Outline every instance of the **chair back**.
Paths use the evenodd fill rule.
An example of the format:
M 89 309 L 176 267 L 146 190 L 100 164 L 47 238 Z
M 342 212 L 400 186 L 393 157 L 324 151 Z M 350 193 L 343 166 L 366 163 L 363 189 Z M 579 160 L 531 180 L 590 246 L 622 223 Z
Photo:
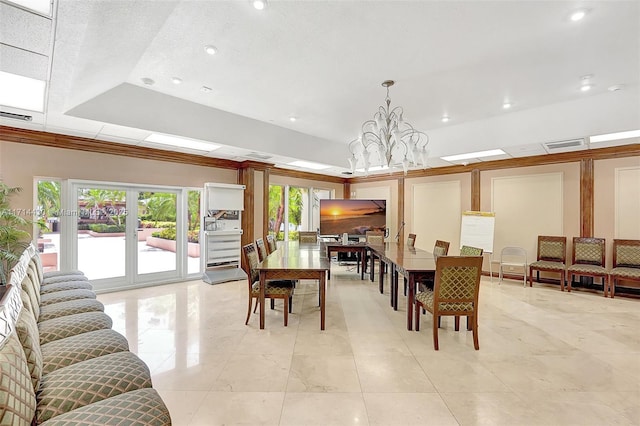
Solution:
M 483 250 L 484 249 L 475 247 L 463 245 L 461 248 L 460 252 L 460 256 L 482 256 L 483 254 Z
M 477 309 L 479 286 L 481 275 L 483 258 L 479 256 L 439 256 L 436 261 L 436 267 L 434 287 L 434 299 L 433 303 L 434 315 L 465 315 Z
M 525 249 L 521 247 L 507 246 L 502 249 L 501 252 L 500 263 L 508 262 L 517 261 L 526 265 L 527 263 L 527 253 Z
M 313 231 L 300 231 L 299 234 L 299 242 L 302 243 L 316 243 L 318 240 L 318 236 L 317 232 Z
M 269 253 L 270 254 L 277 250 L 277 244 L 274 236 L 270 234 L 266 236 L 266 240 L 267 246 Z
M 413 247 L 415 246 L 416 234 L 409 233 L 407 240 L 407 244 L 409 247 Z
M 537 260 L 542 260 L 565 263 L 566 259 L 566 237 L 562 236 L 538 236 L 537 256 Z
M 445 241 L 440 240 L 436 240 L 434 247 L 433 254 L 436 256 L 447 256 L 450 243 Z
M 268 252 L 264 241 L 263 238 L 258 238 L 255 243 L 257 248 L 259 261 L 263 260 L 268 256 Z
M 640 268 L 640 240 L 618 239 L 613 239 L 613 267 L 621 267 Z
M 604 267 L 605 265 L 605 239 L 601 238 L 573 237 L 572 260 L 572 264 L 585 264 L 596 265 Z
M 242 247 L 242 251 L 246 267 L 249 269 L 245 271 L 248 277 L 249 288 L 251 289 L 252 284 L 259 281 L 259 273 L 256 268 L 260 262 L 259 260 L 257 251 L 253 243 L 246 245 Z
M 384 243 L 384 232 L 380 231 L 366 231 L 365 235 L 366 241 L 368 244 L 379 245 L 383 245 Z

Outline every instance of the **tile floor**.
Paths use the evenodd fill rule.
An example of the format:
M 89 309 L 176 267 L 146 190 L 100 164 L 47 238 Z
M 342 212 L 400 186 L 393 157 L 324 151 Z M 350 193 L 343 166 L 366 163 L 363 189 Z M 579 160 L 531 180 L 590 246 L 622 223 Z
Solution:
M 423 317 L 421 332 L 406 331 L 406 298 L 401 298 L 397 313 L 390 308 L 388 294 L 380 295 L 376 285 L 363 280 L 348 266 L 334 264 L 327 288 L 327 329 L 320 332 L 316 283 L 304 280 L 297 288 L 288 327 L 283 327 L 281 301 L 266 315 L 266 330 L 259 330 L 259 315 L 253 314 L 247 327 L 244 323 L 247 303 L 247 281 L 211 285 L 196 281 L 98 295 L 114 322 L 114 329 L 127 336 L 132 350 L 149 364 L 155 386 L 171 411 L 174 425 L 560 425 L 640 425 L 640 299 L 627 297 L 603 298 L 601 293 L 586 291 L 560 292 L 556 285 L 536 285 L 524 288 L 521 282 L 505 280 L 502 285 L 483 277 L 480 296 L 479 351 L 474 351 L 471 332 L 453 330 L 452 318 L 443 319 L 440 335 L 440 351 L 433 351 L 430 314 Z

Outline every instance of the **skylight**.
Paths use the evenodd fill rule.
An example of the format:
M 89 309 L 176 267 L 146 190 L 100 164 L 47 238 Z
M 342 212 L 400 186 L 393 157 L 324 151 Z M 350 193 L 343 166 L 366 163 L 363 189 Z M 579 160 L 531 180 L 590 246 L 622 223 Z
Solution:
M 303 161 L 295 161 L 287 164 L 290 164 L 288 165 L 317 170 L 322 170 L 330 168 L 331 166 L 323 164 L 311 162 Z
M 0 71 L 0 105 L 21 109 L 40 112 L 44 112 L 44 101 L 46 82 L 44 81 Z
M 220 148 L 220 146 L 211 143 L 178 137 L 169 135 L 157 134 L 154 133 L 147 137 L 145 141 L 169 146 L 185 148 L 207 152 Z
M 599 135 L 593 136 L 589 138 L 590 143 L 594 143 L 619 140 L 631 138 L 640 137 L 640 130 L 635 130 L 631 131 L 628 131 L 613 133 Z
M 51 15 L 51 0 L 10 0 L 10 2 L 21 6 L 25 8 L 30 9 L 43 14 Z

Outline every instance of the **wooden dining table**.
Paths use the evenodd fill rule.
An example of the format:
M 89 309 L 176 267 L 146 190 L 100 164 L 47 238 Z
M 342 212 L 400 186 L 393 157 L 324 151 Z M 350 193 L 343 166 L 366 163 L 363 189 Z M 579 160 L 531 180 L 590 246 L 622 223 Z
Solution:
M 320 329 L 325 330 L 325 298 L 327 277 L 331 264 L 321 247 L 321 243 L 300 243 L 296 241 L 279 243 L 279 248 L 267 256 L 257 267 L 260 279 L 260 293 L 259 297 L 260 313 L 260 329 L 265 329 L 265 283 L 269 280 L 298 280 L 303 279 L 318 280 L 320 299 Z
M 374 258 L 380 259 L 379 276 L 379 291 L 384 294 L 384 264 L 388 265 L 388 269 L 390 273 L 390 304 L 396 311 L 398 307 L 398 275 L 402 274 L 408 282 L 407 287 L 407 330 L 413 330 L 413 308 L 415 297 L 416 284 L 422 279 L 432 276 L 435 272 L 436 266 L 436 257 L 430 252 L 401 244 L 395 243 L 386 243 L 383 245 L 367 245 L 371 255 L 370 263 L 371 273 L 371 281 L 374 281 L 373 265 Z

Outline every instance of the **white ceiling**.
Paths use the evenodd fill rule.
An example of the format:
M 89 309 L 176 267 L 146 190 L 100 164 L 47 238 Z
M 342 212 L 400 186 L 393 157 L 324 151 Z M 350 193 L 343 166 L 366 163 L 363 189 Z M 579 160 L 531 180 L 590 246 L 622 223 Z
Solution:
M 297 159 L 323 163 L 333 167 L 319 172 L 337 176 L 348 169 L 348 142 L 357 137 L 361 124 L 372 117 L 387 94 L 380 83 L 388 78 L 396 81 L 390 92 L 392 105 L 403 105 L 405 119 L 430 136 L 430 167 L 449 165 L 441 156 L 499 148 L 507 152 L 506 158 L 548 153 L 544 143 L 640 128 L 640 1 L 270 1 L 264 11 L 255 10 L 249 1 L 175 1 L 55 0 L 51 16 L 43 16 L 0 0 L 0 70 L 49 81 L 44 113 L 25 112 L 34 116 L 32 123 L 0 118 L 0 124 L 144 146 L 157 146 L 143 141 L 152 131 L 219 143 L 224 147 L 204 155 L 242 161 L 250 159 L 283 165 Z M 581 6 L 590 10 L 581 22 L 570 22 L 568 15 Z M 583 75 L 592 75 L 593 89 L 583 94 L 579 89 Z M 206 55 L 204 45 L 215 45 L 219 52 L 214 56 Z M 589 145 L 587 141 L 577 149 L 598 148 L 606 144 Z M 141 78 L 152 78 L 156 84 L 145 86 Z M 508 111 L 501 107 L 506 99 L 514 104 Z M 184 81 L 178 86 L 170 81 L 175 75 Z M 612 85 L 624 85 L 623 90 L 609 91 Z M 452 117 L 448 123 L 441 123 L 443 113 Z M 614 143 L 638 143 L 638 138 Z M 26 113 L 4 106 L 3 111 Z M 213 89 L 208 93 L 201 91 L 202 85 Z

